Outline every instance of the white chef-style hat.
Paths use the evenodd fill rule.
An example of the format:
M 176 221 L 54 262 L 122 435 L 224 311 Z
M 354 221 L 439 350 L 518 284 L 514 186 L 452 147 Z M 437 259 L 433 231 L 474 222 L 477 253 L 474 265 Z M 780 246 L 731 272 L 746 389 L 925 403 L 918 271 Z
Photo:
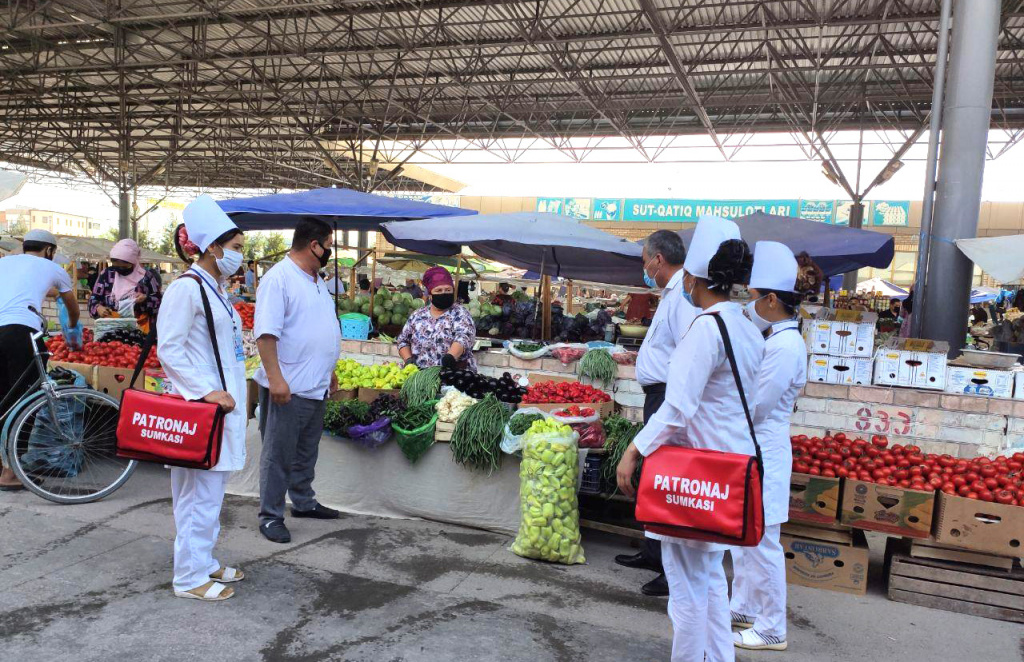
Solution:
M 698 220 L 684 263 L 684 269 L 688 273 L 701 278 L 708 278 L 708 268 L 710 262 L 717 252 L 721 244 L 729 240 L 741 239 L 739 227 L 733 222 L 717 216 L 705 215 Z
M 205 252 L 208 247 L 219 237 L 231 230 L 237 229 L 237 226 L 209 195 L 203 194 L 186 206 L 182 213 L 189 240 L 197 245 L 201 252 Z
M 769 241 L 761 241 L 756 243 L 754 253 L 754 261 L 750 281 L 747 287 L 762 290 L 772 290 L 784 292 L 795 292 L 798 269 L 797 261 L 792 251 L 785 244 Z

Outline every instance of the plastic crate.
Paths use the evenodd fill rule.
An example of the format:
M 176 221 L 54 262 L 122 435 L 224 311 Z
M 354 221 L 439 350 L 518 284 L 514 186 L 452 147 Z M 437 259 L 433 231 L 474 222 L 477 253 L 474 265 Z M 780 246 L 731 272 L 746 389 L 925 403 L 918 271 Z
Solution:
M 584 462 L 584 466 L 579 488 L 579 492 L 585 494 L 599 494 L 601 490 L 601 476 L 600 471 L 604 455 L 588 454 Z
M 342 335 L 343 339 L 356 340 L 367 340 L 372 327 L 371 319 L 367 316 L 359 313 L 347 313 L 338 317 L 341 323 Z

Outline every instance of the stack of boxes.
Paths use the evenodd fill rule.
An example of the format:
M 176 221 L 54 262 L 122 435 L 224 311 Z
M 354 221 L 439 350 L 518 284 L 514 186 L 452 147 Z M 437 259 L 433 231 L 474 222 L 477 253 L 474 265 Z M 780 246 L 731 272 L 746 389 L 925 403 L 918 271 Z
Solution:
M 802 330 L 810 355 L 807 378 L 808 383 L 814 382 L 844 385 L 871 385 L 875 333 L 878 317 L 875 313 L 846 310 L 804 308 Z
M 881 386 L 897 386 L 924 389 L 943 390 L 946 385 L 948 343 L 923 339 L 891 338 L 875 355 L 873 384 Z

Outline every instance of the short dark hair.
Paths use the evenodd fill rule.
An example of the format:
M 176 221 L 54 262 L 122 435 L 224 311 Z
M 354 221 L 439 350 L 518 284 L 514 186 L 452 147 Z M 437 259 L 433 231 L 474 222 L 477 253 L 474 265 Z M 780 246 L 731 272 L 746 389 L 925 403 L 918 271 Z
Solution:
M 364 277 L 359 280 L 358 285 L 361 290 L 368 290 L 370 287 L 370 280 Z
M 312 217 L 302 218 L 297 225 L 294 232 L 292 243 L 292 249 L 302 249 L 308 247 L 312 241 L 316 241 L 321 242 L 333 232 L 332 228 L 328 223 L 318 218 Z
M 26 253 L 32 253 L 41 252 L 50 247 L 56 248 L 56 245 L 50 243 L 32 240 L 27 240 L 23 242 L 23 251 Z
M 647 237 L 644 246 L 648 260 L 660 253 L 670 265 L 681 265 L 685 262 L 686 254 L 685 246 L 679 234 L 670 230 L 658 230 Z
M 802 294 L 798 293 L 767 289 L 754 288 L 763 296 L 770 294 L 775 294 L 777 298 L 782 305 L 785 312 L 791 316 L 795 315 L 803 298 Z
M 254 266 L 256 265 L 256 261 L 254 260 L 249 260 L 247 264 L 250 266 Z
M 228 231 L 219 236 L 213 243 L 223 246 L 237 236 L 245 234 L 242 230 L 237 228 Z
M 892 298 L 890 301 L 890 306 L 894 303 L 898 303 L 902 304 L 902 302 L 900 299 L 896 298 Z

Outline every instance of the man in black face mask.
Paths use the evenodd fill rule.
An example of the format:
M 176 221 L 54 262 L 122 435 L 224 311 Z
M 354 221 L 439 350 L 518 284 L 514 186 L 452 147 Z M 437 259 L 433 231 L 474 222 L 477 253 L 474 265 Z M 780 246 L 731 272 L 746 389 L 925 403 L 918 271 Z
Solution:
M 260 415 L 259 426 L 263 441 L 260 462 L 260 532 L 266 539 L 279 543 L 291 542 L 291 535 L 285 524 L 285 494 L 292 500 L 291 515 L 297 518 L 334 519 L 340 516 L 338 512 L 318 503 L 312 486 L 320 439 L 322 435 L 326 397 L 338 389 L 334 369 L 340 353 L 341 336 L 333 296 L 318 272 L 330 261 L 332 229 L 320 219 L 305 219 L 297 225 L 289 254 L 264 275 L 258 287 L 254 329 L 262 365 L 253 378 L 259 386 Z

